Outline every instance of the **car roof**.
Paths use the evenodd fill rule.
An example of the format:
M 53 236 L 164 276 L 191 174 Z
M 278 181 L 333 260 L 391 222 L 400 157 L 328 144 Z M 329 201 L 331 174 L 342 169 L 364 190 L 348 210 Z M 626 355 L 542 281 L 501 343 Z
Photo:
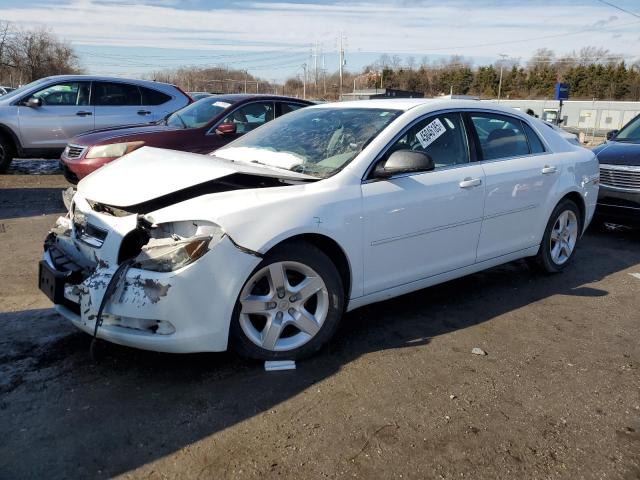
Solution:
M 300 103 L 305 103 L 310 105 L 314 104 L 312 102 L 298 98 L 285 96 L 268 94 L 257 94 L 242 93 L 238 94 L 212 94 L 208 99 L 214 98 L 218 100 L 234 103 L 250 100 L 271 100 L 290 101 Z
M 78 74 L 74 75 L 55 75 L 46 77 L 47 80 L 64 80 L 107 81 L 121 81 L 132 82 L 141 84 L 160 85 L 168 85 L 173 86 L 172 84 L 164 82 L 160 82 L 153 80 L 148 80 L 114 76 L 92 75 L 83 75 Z
M 380 99 L 361 100 L 327 103 L 317 105 L 312 108 L 360 108 L 383 109 L 406 111 L 422 106 L 421 110 L 442 109 L 467 109 L 490 110 L 522 116 L 522 113 L 512 107 L 504 106 L 494 102 L 481 102 L 478 100 L 439 98 L 378 98 Z

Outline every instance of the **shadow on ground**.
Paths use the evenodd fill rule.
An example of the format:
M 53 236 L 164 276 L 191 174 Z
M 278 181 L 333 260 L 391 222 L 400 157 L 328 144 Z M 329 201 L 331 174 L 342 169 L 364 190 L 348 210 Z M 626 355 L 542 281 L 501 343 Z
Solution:
M 54 175 L 61 174 L 62 170 L 58 159 L 13 159 L 7 173 L 12 174 L 23 175 L 27 174 L 32 175 Z
M 62 199 L 62 188 L 48 188 L 0 188 L 0 220 L 44 215 L 58 213 L 63 213 L 65 209 Z
M 585 237 L 571 268 L 563 274 L 549 277 L 532 274 L 523 262 L 516 262 L 354 311 L 346 316 L 334 339 L 326 349 L 312 359 L 299 363 L 296 371 L 265 373 L 261 364 L 242 359 L 231 353 L 183 355 L 158 354 L 103 344 L 102 361 L 96 365 L 88 360 L 89 336 L 75 331 L 49 310 L 37 310 L 0 314 L 1 341 L 0 372 L 6 377 L 0 405 L 0 434 L 5 440 L 0 447 L 0 471 L 9 478 L 42 476 L 59 477 L 109 477 L 129 471 L 268 410 L 337 372 L 346 364 L 370 352 L 427 345 L 435 337 L 487 321 L 549 296 L 607 296 L 608 292 L 587 285 L 640 263 L 639 233 L 628 231 L 590 233 Z

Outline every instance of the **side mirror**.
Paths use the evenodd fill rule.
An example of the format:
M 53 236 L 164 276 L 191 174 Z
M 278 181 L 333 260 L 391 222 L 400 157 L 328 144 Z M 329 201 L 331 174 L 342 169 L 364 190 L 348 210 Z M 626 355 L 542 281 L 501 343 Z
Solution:
M 236 133 L 236 125 L 233 123 L 221 123 L 216 129 L 216 133 L 221 136 L 228 135 Z
M 417 172 L 424 172 L 434 170 L 435 166 L 433 159 L 427 154 L 423 152 L 408 150 L 399 150 L 392 153 L 384 163 L 377 166 L 374 172 L 374 177 L 379 178 L 389 178 L 397 174 Z
M 608 140 L 612 140 L 616 136 L 619 131 L 620 130 L 615 129 L 615 130 L 610 131 L 606 133 L 606 139 Z
M 42 105 L 42 100 L 39 98 L 33 97 L 29 97 L 25 103 L 25 106 L 33 108 L 41 107 Z

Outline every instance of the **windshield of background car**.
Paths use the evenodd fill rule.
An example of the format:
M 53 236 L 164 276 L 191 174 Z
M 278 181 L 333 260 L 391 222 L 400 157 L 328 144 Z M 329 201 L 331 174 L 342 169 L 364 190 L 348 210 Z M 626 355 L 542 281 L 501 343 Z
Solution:
M 15 89 L 6 94 L 2 96 L 2 100 L 4 100 L 18 96 L 29 89 L 35 86 L 46 82 L 51 79 L 45 77 L 32 82 Z
M 636 141 L 640 141 L 640 116 L 638 116 L 623 128 L 615 137 L 615 141 L 626 141 L 631 142 Z
M 170 115 L 167 119 L 166 125 L 181 128 L 199 128 L 204 126 L 211 122 L 211 120 L 232 105 L 231 103 L 208 97 L 192 103 Z
M 259 163 L 323 178 L 329 177 L 343 168 L 352 160 L 386 127 L 403 112 L 398 110 L 371 108 L 315 108 L 295 111 L 266 124 L 215 152 L 216 156 L 236 161 Z

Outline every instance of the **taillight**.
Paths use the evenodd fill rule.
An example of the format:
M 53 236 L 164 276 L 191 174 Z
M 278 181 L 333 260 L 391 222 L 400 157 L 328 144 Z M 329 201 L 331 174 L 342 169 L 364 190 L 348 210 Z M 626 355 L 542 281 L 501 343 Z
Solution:
M 187 97 L 188 101 L 188 103 L 193 103 L 194 101 L 185 91 L 178 86 L 177 85 L 173 85 L 174 87 L 175 88 L 186 97 Z

